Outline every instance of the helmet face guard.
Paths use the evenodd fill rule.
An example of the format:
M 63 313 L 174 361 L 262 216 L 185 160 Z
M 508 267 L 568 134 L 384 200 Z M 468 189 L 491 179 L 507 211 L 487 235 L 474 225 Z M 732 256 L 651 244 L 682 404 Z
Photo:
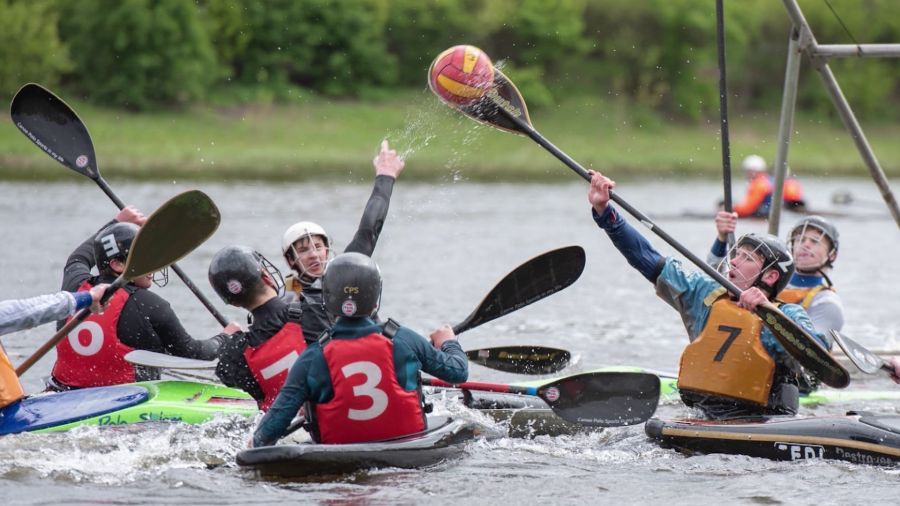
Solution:
M 762 260 L 759 272 L 750 285 L 758 287 L 767 292 L 770 298 L 774 298 L 788 283 L 795 270 L 793 258 L 785 245 L 777 237 L 767 234 L 758 234 L 752 233 L 745 235 L 738 239 L 733 247 L 727 253 L 726 258 L 731 259 L 741 256 L 747 261 L 756 262 Z M 771 269 L 776 270 L 780 275 L 773 285 L 766 285 L 762 280 L 763 275 Z
M 816 230 L 820 232 L 819 243 L 823 237 L 829 239 L 830 246 L 821 264 L 814 266 L 805 266 L 802 272 L 813 272 L 820 271 L 824 268 L 832 266 L 837 257 L 839 246 L 839 235 L 836 227 L 828 220 L 820 216 L 807 216 L 800 220 L 791 230 L 789 234 L 788 244 L 792 253 L 797 251 L 798 248 L 809 248 L 803 244 L 802 237 L 810 230 Z
M 333 257 L 330 237 L 321 226 L 315 223 L 306 221 L 293 224 L 283 235 L 281 247 L 283 256 L 288 265 L 300 278 L 310 284 L 321 276 L 312 275 L 304 268 L 300 262 L 301 253 L 297 251 L 295 243 L 305 238 L 312 243 L 315 237 L 321 237 L 324 245 L 327 251 L 323 263 L 323 270 L 326 268 L 328 263 Z

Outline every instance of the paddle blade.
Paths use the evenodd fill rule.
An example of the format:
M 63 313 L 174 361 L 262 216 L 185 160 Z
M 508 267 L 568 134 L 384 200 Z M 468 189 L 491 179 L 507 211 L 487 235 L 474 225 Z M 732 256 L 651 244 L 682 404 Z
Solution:
M 881 370 L 885 364 L 884 360 L 849 337 L 844 335 L 833 328 L 830 332 L 834 340 L 844 352 L 850 361 L 861 371 L 867 374 L 874 374 Z
M 490 91 L 480 100 L 473 105 L 465 106 L 456 106 L 452 104 L 448 104 L 457 109 L 467 116 L 477 121 L 502 130 L 514 133 L 527 135 L 531 122 L 525 102 L 520 92 L 512 81 L 500 71 L 495 68 L 493 85 Z M 504 109 L 513 116 L 521 120 L 521 124 L 512 120 L 501 112 L 500 108 Z
M 538 394 L 554 411 L 560 417 L 570 422 L 597 427 L 609 427 L 639 424 L 649 419 L 655 412 L 659 401 L 660 383 L 658 376 L 649 373 L 613 372 L 600 372 L 577 375 L 561 379 L 538 388 Z
M 122 277 L 129 281 L 141 276 L 160 270 L 187 255 L 214 233 L 220 222 L 219 210 L 210 198 L 201 191 L 193 190 L 178 195 L 166 202 L 151 215 L 140 229 L 132 244 Z
M 12 120 L 22 133 L 52 158 L 67 167 L 94 180 L 100 177 L 93 144 L 86 127 L 72 109 L 58 97 L 48 90 L 35 83 L 30 83 L 23 86 L 15 95 L 11 104 L 11 114 Z
M 531 259 L 518 267 L 504 277 L 488 294 L 474 311 L 462 322 L 452 329 L 458 334 L 526 306 L 564 289 L 572 284 L 580 277 L 585 265 L 585 251 L 579 246 L 570 246 L 548 252 Z
M 466 352 L 467 357 L 474 363 L 493 369 L 518 374 L 550 374 L 555 373 L 567 367 L 571 359 L 571 355 L 568 351 L 559 349 L 534 346 L 509 346 L 471 350 Z
M 789 318 L 775 306 L 771 304 L 760 304 L 756 310 L 757 314 L 790 355 L 812 374 L 826 384 L 835 388 L 844 388 L 850 383 L 850 377 L 848 371 L 836 361 L 834 357 L 811 336 L 795 322 Z

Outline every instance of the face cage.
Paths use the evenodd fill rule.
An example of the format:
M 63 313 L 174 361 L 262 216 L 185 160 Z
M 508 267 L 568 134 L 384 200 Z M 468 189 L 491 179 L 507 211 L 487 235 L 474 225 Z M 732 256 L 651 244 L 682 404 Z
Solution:
M 762 288 L 767 291 L 771 291 L 773 287 L 764 285 L 761 280 L 764 273 L 778 263 L 774 259 L 766 264 L 766 258 L 775 258 L 775 254 L 766 244 L 761 242 L 755 245 L 751 243 L 743 242 L 738 241 L 727 251 L 725 257 L 717 268 L 721 272 L 727 272 L 732 269 L 730 261 L 737 256 L 740 255 L 754 259 L 754 262 L 760 258 L 762 259 L 762 265 L 756 277 L 750 285 Z M 749 252 L 739 247 L 746 246 L 754 246 Z M 779 270 L 781 276 L 785 274 Z M 763 253 L 767 251 L 768 255 Z
M 258 258 L 262 266 L 272 279 L 276 285 L 276 291 L 279 296 L 283 295 L 285 287 L 284 277 L 276 266 L 261 254 L 257 252 Z
M 306 270 L 301 267 L 299 260 L 300 255 L 293 244 L 301 239 L 306 238 L 311 241 L 315 237 L 322 237 L 327 251 L 324 263 L 324 267 L 327 268 L 328 263 L 333 259 L 333 252 L 330 246 L 330 242 L 327 237 L 310 234 L 298 237 L 290 246 L 290 251 L 293 257 L 293 265 L 289 265 L 293 271 L 297 273 L 303 281 L 304 279 L 311 283 L 317 279 L 307 275 Z
M 803 224 L 801 228 L 794 230 L 789 238 L 788 245 L 792 255 L 794 254 L 794 245 L 795 241 L 801 238 L 805 233 L 809 229 L 815 230 L 821 232 L 820 242 L 827 239 L 831 246 L 827 253 L 823 263 L 815 267 L 814 270 L 819 270 L 825 267 L 829 267 L 832 265 L 831 258 L 836 252 L 833 240 L 823 228 L 807 222 Z
M 156 286 L 161 288 L 167 285 L 169 280 L 168 271 L 168 267 L 164 267 L 164 268 L 160 270 L 153 273 L 152 281 Z

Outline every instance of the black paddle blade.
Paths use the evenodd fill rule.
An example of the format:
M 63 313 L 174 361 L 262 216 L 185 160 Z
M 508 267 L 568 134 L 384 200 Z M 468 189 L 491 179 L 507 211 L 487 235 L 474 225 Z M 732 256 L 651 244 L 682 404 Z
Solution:
M 861 371 L 867 374 L 875 374 L 885 366 L 884 360 L 849 337 L 844 335 L 836 330 L 832 329 L 831 334 L 834 340 L 843 351 L 851 362 Z
M 122 277 L 129 280 L 157 271 L 173 263 L 187 255 L 213 234 L 218 227 L 220 220 L 219 210 L 210 198 L 201 191 L 193 190 L 175 196 L 160 207 L 149 217 L 136 236 L 131 246 Z
M 561 379 L 538 388 L 538 396 L 548 403 L 557 415 L 570 422 L 597 427 L 609 427 L 639 424 L 649 419 L 655 412 L 659 401 L 660 383 L 658 376 L 647 373 L 613 372 L 603 372 L 578 375 Z
M 806 332 L 795 322 L 788 317 L 772 304 L 762 304 L 757 306 L 756 313 L 790 355 L 812 374 L 826 384 L 835 388 L 844 388 L 850 383 L 850 377 L 848 371 L 836 361 L 834 357 L 811 336 Z
M 579 246 L 569 246 L 544 253 L 524 263 L 505 276 L 491 291 L 465 320 L 452 329 L 458 334 L 512 312 L 564 289 L 576 281 L 584 269 L 586 257 L 584 250 Z
M 521 374 L 550 374 L 555 373 L 567 367 L 571 359 L 571 355 L 568 351 L 559 349 L 535 346 L 509 346 L 472 350 L 465 352 L 470 361 L 485 367 L 506 372 Z
M 86 127 L 73 110 L 64 102 L 50 91 L 35 83 L 29 83 L 22 87 L 13 98 L 11 105 L 11 114 L 12 120 L 22 133 L 52 158 L 67 167 L 94 180 L 100 177 L 93 144 Z
M 522 126 L 511 120 L 498 109 L 501 108 L 530 126 L 531 122 L 524 99 L 514 83 L 500 71 L 495 68 L 493 86 L 486 95 L 473 105 L 465 106 L 457 106 L 450 104 L 474 120 L 502 130 L 514 133 L 527 135 L 527 131 Z

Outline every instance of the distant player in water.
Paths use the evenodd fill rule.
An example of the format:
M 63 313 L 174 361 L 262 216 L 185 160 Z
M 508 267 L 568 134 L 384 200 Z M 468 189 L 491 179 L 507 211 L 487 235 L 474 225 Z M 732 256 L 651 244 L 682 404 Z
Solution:
M 774 188 L 773 178 L 768 172 L 767 165 L 764 159 L 757 155 L 750 155 L 743 160 L 742 168 L 749 182 L 744 199 L 740 202 L 734 204 L 734 211 L 741 217 L 753 217 L 764 218 L 769 214 Z M 784 205 L 786 209 L 800 211 L 806 208 L 802 188 L 796 178 L 788 176 L 784 181 L 783 192 Z

